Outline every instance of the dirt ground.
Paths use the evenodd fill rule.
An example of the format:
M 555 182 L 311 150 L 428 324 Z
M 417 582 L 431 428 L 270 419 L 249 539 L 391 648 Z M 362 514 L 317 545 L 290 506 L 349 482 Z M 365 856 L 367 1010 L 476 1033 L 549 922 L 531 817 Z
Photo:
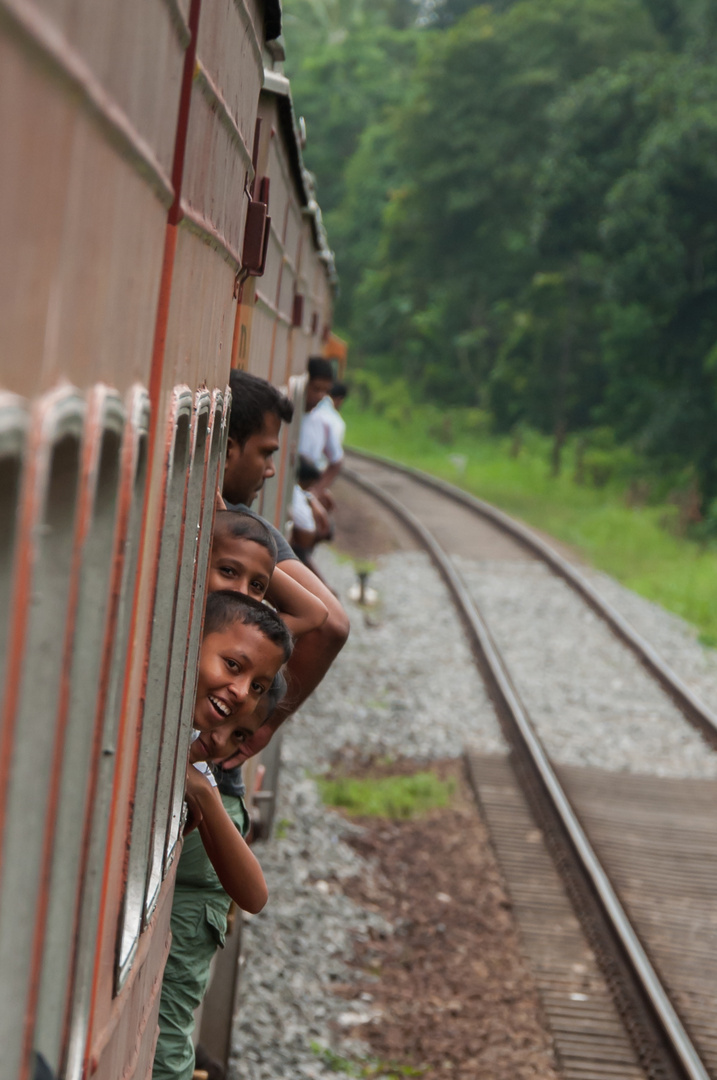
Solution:
M 425 1080 L 449 1078 L 492 1080 L 551 1080 L 558 1076 L 535 989 L 523 958 L 509 900 L 485 829 L 464 776 L 462 762 L 450 761 L 436 764 L 438 775 L 456 777 L 457 793 L 452 806 L 406 822 L 352 817 L 366 831 L 353 845 L 378 867 L 373 881 L 353 880 L 345 890 L 354 900 L 380 913 L 398 929 L 393 935 L 357 943 L 355 965 L 367 975 L 358 992 L 380 1015 L 348 1033 L 367 1041 L 376 1060 L 418 1070 Z M 394 764 L 388 769 L 366 768 L 361 775 L 398 771 Z M 416 772 L 417 766 L 405 762 L 402 772 Z M 354 999 L 357 989 L 344 989 Z

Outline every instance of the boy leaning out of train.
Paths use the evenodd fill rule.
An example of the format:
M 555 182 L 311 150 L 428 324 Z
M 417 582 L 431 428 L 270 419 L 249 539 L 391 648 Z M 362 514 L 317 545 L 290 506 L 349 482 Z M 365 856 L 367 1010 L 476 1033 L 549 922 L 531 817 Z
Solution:
M 192 1039 L 194 1012 L 204 997 L 214 952 L 224 941 L 229 900 L 237 896 L 224 888 L 202 834 L 204 826 L 186 836 L 178 867 L 172 914 L 172 944 L 164 976 L 159 1017 L 160 1029 L 152 1080 L 191 1080 L 195 1059 Z M 205 624 L 205 636 L 200 661 L 194 738 L 189 757 L 195 767 L 188 770 L 187 798 L 192 811 L 203 814 L 202 806 L 192 805 L 198 792 L 199 801 L 208 798 L 206 786 L 212 782 L 209 776 L 200 776 L 197 767 L 205 768 L 200 759 L 211 760 L 222 804 L 234 830 L 245 836 L 249 826 L 240 767 L 224 770 L 219 762 L 238 753 L 247 737 L 269 718 L 287 688 L 280 671 L 259 698 L 251 716 L 220 716 L 233 698 L 209 675 L 217 653 L 209 649 L 212 612 L 219 599 L 209 594 Z M 276 544 L 270 531 L 257 517 L 239 512 L 227 511 L 217 513 L 207 587 L 226 599 L 228 590 L 250 596 L 256 602 L 268 593 L 295 638 L 323 624 L 327 614 L 324 604 L 288 576 L 274 571 Z M 253 603 L 270 618 L 277 617 L 264 606 Z M 262 672 L 256 684 L 265 687 L 267 671 Z M 248 862 L 244 853 L 239 867 L 247 870 Z M 253 910 L 237 900 L 243 910 Z

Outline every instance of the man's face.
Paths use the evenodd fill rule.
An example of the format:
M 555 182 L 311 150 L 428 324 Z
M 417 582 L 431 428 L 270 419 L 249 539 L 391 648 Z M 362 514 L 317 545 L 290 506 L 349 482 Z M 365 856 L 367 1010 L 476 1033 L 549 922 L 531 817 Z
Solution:
M 308 380 L 306 388 L 305 405 L 305 411 L 311 411 L 331 390 L 333 383 L 332 378 L 316 378 Z
M 242 503 L 249 506 L 261 489 L 265 481 L 275 474 L 273 455 L 279 446 L 280 417 L 271 411 L 264 414 L 263 426 L 259 431 L 248 438 L 242 447 L 235 439 L 229 436 L 223 484 L 223 496 L 229 503 Z

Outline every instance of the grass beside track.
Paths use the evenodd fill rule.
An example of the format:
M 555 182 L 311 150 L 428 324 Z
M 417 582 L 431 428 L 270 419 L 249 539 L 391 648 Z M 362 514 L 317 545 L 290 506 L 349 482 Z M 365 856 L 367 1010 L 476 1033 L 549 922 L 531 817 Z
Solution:
M 701 643 L 717 648 L 717 549 L 674 534 L 665 524 L 674 521 L 674 506 L 662 505 L 629 506 L 624 485 L 615 482 L 599 488 L 574 482 L 571 458 L 566 454 L 564 470 L 557 479 L 549 475 L 549 441 L 534 437 L 515 458 L 510 455 L 510 440 L 498 437 L 459 435 L 448 447 L 424 431 L 420 424 L 399 425 L 371 412 L 359 410 L 349 398 L 344 410 L 349 444 L 417 468 L 447 480 L 572 546 L 592 565 L 608 573 L 630 589 L 672 611 L 697 627 Z
M 448 806 L 456 786 L 450 781 L 443 781 L 431 772 L 419 772 L 412 775 L 355 778 L 345 777 L 330 779 L 319 777 L 317 781 L 323 801 L 328 805 L 341 809 L 349 815 L 375 816 L 398 820 L 405 820 L 418 816 L 432 809 Z

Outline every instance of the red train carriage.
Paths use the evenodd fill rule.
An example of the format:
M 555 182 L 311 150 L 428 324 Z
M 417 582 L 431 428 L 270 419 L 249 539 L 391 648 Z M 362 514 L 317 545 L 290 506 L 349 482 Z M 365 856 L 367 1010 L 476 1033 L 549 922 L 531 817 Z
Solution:
M 5 1078 L 30 1078 L 39 1053 L 57 1077 L 145 1078 L 150 1074 L 161 976 L 169 944 L 169 921 L 213 500 L 226 436 L 227 380 L 231 359 L 282 384 L 318 348 L 329 321 L 332 267 L 297 147 L 288 96 L 261 90 L 273 61 L 266 44 L 279 34 L 279 4 L 254 0 L 0 0 L 0 251 L 0 576 L 2 659 L 0 760 L 0 1034 Z M 280 523 L 290 476 L 288 441 L 282 450 L 280 479 L 264 507 Z

